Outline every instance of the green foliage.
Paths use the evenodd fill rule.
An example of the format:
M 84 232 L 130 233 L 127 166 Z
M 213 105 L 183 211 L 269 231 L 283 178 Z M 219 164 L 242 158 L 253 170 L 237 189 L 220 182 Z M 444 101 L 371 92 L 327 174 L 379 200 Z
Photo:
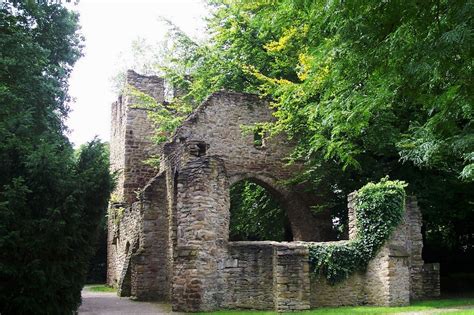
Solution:
M 193 104 L 198 103 L 217 90 L 226 89 L 260 94 L 270 99 L 277 123 L 262 126 L 267 137 L 283 131 L 297 146 L 291 158 L 306 163 L 306 171 L 295 176 L 295 181 L 310 184 L 321 203 L 319 208 L 330 210 L 341 222 L 341 231 L 347 225 L 346 196 L 366 183 L 387 175 L 410 183 L 409 193 L 417 196 L 423 212 L 427 244 L 467 253 L 473 250 L 471 232 L 474 228 L 472 165 L 474 148 L 472 83 L 473 11 L 472 1 L 414 1 L 334 1 L 324 0 L 240 1 L 212 0 L 213 12 L 208 22 L 209 40 L 201 43 L 192 40 L 175 27 L 170 34 L 171 49 L 161 68 L 166 77 L 183 87 L 186 93 L 182 99 Z
M 357 233 L 355 239 L 342 243 L 321 243 L 310 246 L 310 261 L 314 273 L 323 275 L 331 284 L 346 279 L 354 272 L 366 268 L 369 261 L 373 258 L 384 243 L 389 237 L 394 228 L 401 222 L 403 216 L 405 203 L 405 193 L 404 188 L 406 184 L 399 181 L 390 181 L 386 178 L 377 183 L 370 183 L 361 188 L 357 193 L 355 202 L 356 212 L 356 221 Z
M 152 96 L 140 91 L 132 86 L 127 86 L 124 92 L 130 97 L 132 97 L 133 101 L 131 106 L 136 108 L 147 109 L 147 116 L 156 128 L 153 139 L 158 144 L 166 141 L 169 137 L 184 120 L 194 107 L 188 103 L 184 102 L 178 97 L 174 98 L 172 102 L 166 102 L 158 103 Z M 158 157 L 154 156 L 146 161 L 145 162 L 153 166 L 159 166 L 160 161 Z
M 125 208 L 121 206 L 115 205 L 111 203 L 109 207 L 108 206 L 108 211 L 107 216 L 112 218 L 113 221 L 115 226 L 118 227 L 122 218 L 123 218 L 125 212 Z
M 263 187 L 251 181 L 241 181 L 232 186 L 230 194 L 231 199 L 230 218 L 230 225 L 229 238 L 233 241 L 261 241 L 266 240 L 283 241 L 292 240 L 290 225 L 285 211 L 274 197 Z
M 106 208 L 113 182 L 108 170 L 108 155 L 105 145 L 97 140 L 91 141 L 76 154 L 65 136 L 64 120 L 68 112 L 67 82 L 74 63 L 81 56 L 81 39 L 77 32 L 77 16 L 58 4 L 37 4 L 33 1 L 3 2 L 0 12 L 0 129 L 0 234 L 0 314 L 65 314 L 73 312 L 80 303 L 80 294 L 85 278 L 89 258 L 93 252 L 97 229 Z
M 213 92 L 223 89 L 255 93 L 270 99 L 277 123 L 256 126 L 267 137 L 283 132 L 297 145 L 292 159 L 305 163 L 306 171 L 295 175 L 294 181 L 311 185 L 320 202 L 318 208 L 327 209 L 341 222 L 340 231 L 347 227 L 346 195 L 351 192 L 386 175 L 409 183 L 408 192 L 417 196 L 423 213 L 427 248 L 440 247 L 460 253 L 472 253 L 474 247 L 471 235 L 474 225 L 473 137 L 472 60 L 474 8 L 470 0 L 347 1 L 317 0 L 245 1 L 211 0 L 212 14 L 208 21 L 208 40 L 201 42 L 192 39 L 171 24 L 166 56 L 157 61 L 157 70 L 183 92 L 179 99 L 193 107 Z M 458 255 L 437 255 L 436 261 Z
M 80 301 L 80 292 L 84 282 L 89 260 L 95 249 L 94 245 L 101 219 L 107 206 L 108 195 L 112 187 L 112 182 L 108 169 L 108 156 L 104 153 L 103 144 L 95 140 L 82 150 L 78 160 L 71 159 L 72 151 L 60 152 L 53 146 L 45 146 L 27 157 L 29 168 L 28 173 L 11 179 L 11 184 L 4 184 L 0 196 L 0 237 L 1 257 L 0 276 L 2 280 L 0 287 L 0 297 L 2 308 L 2 314 L 61 314 L 75 309 Z
M 234 2 L 228 6 L 241 9 L 237 12 L 221 5 L 219 11 L 224 12 L 233 20 L 251 15 L 241 28 L 247 31 L 258 30 L 260 35 L 272 31 L 264 40 L 268 63 L 246 63 L 247 71 L 260 81 L 259 87 L 263 94 L 272 96 L 278 122 L 272 127 L 277 131 L 284 131 L 300 140 L 302 158 L 311 158 L 319 151 L 325 159 L 334 159 L 345 168 L 361 168 L 361 159 L 366 151 L 385 155 L 399 153 L 403 159 L 421 166 L 428 166 L 461 174 L 469 181 L 471 154 L 474 150 L 472 123 L 473 107 L 471 74 L 472 44 L 472 4 L 468 1 L 426 1 L 422 2 L 412 1 L 353 1 L 349 2 L 331 1 L 280 1 L 273 3 L 266 1 L 257 1 L 250 5 Z M 226 37 L 230 49 L 241 48 L 240 55 L 247 53 L 241 39 Z M 263 23 L 264 19 L 271 16 L 273 23 Z M 234 58 L 245 59 L 236 54 Z
M 416 165 L 433 168 L 460 176 L 468 181 L 472 180 L 472 164 L 474 148 L 472 82 L 472 17 L 474 9 L 470 1 L 391 1 L 291 1 L 237 1 L 215 0 L 209 2 L 215 7 L 208 24 L 211 37 L 208 42 L 198 43 L 171 25 L 170 40 L 173 44 L 165 53 L 169 55 L 157 66 L 173 83 L 186 90 L 185 100 L 199 103 L 213 92 L 223 88 L 240 91 L 255 92 L 272 97 L 277 123 L 268 127 L 270 134 L 285 131 L 289 137 L 298 139 L 297 158 L 303 158 L 310 162 L 316 157 L 335 161 L 344 168 L 362 169 L 365 155 L 399 157 Z

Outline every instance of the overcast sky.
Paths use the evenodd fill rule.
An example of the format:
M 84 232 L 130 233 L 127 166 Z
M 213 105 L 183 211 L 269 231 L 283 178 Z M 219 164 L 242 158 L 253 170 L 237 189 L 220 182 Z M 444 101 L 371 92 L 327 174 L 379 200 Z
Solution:
M 204 3 L 200 0 L 80 0 L 79 4 L 73 8 L 80 13 L 81 32 L 86 39 L 84 52 L 85 56 L 80 59 L 76 64 L 70 80 L 70 94 L 75 99 L 67 124 L 71 131 L 69 135 L 70 140 L 77 146 L 91 140 L 96 134 L 103 140 L 108 141 L 110 133 L 110 105 L 118 97 L 112 90 L 110 79 L 123 67 L 124 59 L 123 55 L 130 51 L 132 41 L 140 37 L 152 42 L 163 40 L 166 30 L 159 18 L 163 17 L 172 21 L 188 34 L 194 37 L 198 37 L 204 33 L 204 23 L 203 19 L 207 13 L 207 9 Z

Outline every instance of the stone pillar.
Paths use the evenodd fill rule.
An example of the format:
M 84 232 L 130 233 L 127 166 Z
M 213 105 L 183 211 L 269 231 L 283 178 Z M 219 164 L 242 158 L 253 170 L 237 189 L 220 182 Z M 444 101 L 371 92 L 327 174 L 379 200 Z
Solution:
M 438 263 L 430 264 L 425 264 L 422 256 L 423 242 L 421 230 L 422 228 L 422 215 L 415 197 L 412 196 L 407 198 L 406 207 L 409 237 L 407 242 L 409 255 L 410 275 L 410 299 L 415 300 L 439 297 L 440 293 L 440 280 L 439 273 L 440 267 Z
M 422 224 L 422 216 L 415 197 L 408 197 L 406 201 L 406 206 L 408 225 L 409 238 L 408 243 L 409 260 L 410 268 L 410 299 L 419 299 L 423 297 L 423 266 L 424 262 L 422 258 L 422 252 L 423 242 L 421 230 Z
M 410 283 L 409 254 L 407 249 L 407 245 L 409 237 L 408 218 L 409 216 L 406 210 L 402 221 L 395 229 L 390 237 L 373 260 L 369 264 L 367 270 L 367 279 L 365 289 L 367 296 L 368 303 L 374 305 L 395 306 L 408 305 L 410 300 Z
M 306 310 L 310 308 L 310 286 L 309 263 L 309 252 L 307 247 L 303 245 L 295 245 L 284 244 L 280 245 L 275 245 L 273 253 L 273 286 L 275 310 L 280 312 Z
M 356 191 L 351 193 L 348 196 L 348 214 L 349 240 L 352 240 L 356 238 L 357 232 L 357 227 L 356 223 L 357 219 L 356 220 L 355 206 L 355 202 L 357 193 Z
M 157 176 L 145 187 L 139 203 L 141 218 L 140 227 L 139 249 L 132 257 L 132 277 L 131 295 L 139 300 L 159 300 L 164 301 L 169 300 L 169 288 L 170 278 L 168 274 L 168 264 L 169 260 L 168 253 L 169 227 L 167 203 L 167 199 L 166 174 L 163 172 Z
M 172 306 L 174 311 L 209 311 L 219 309 L 225 300 L 224 265 L 227 254 L 229 219 L 229 187 L 223 161 L 219 158 L 202 156 L 189 161 L 178 175 L 176 208 L 177 214 L 177 244 L 175 254 L 172 299 Z
M 401 223 L 392 233 L 389 239 L 379 251 L 375 258 L 370 261 L 367 268 L 364 290 L 367 298 L 367 303 L 374 305 L 397 306 L 409 304 L 410 298 L 410 283 L 409 254 L 407 247 L 409 236 L 409 210 L 407 207 Z M 356 215 L 357 208 L 355 203 L 356 197 L 355 191 L 348 196 L 349 234 L 349 239 L 355 239 L 357 234 Z
M 379 252 L 375 258 L 371 260 L 367 268 L 364 291 L 367 297 L 367 303 L 372 305 L 393 306 L 409 305 L 409 271 L 407 263 L 407 255 L 406 251 L 397 252 L 397 250 L 393 250 L 387 243 Z

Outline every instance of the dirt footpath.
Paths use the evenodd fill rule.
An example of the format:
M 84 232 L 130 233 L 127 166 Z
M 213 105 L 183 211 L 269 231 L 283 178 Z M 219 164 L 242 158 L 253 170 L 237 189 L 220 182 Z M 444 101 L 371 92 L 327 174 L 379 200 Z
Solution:
M 82 290 L 82 304 L 77 312 L 82 315 L 99 315 L 108 314 L 112 315 L 122 314 L 126 315 L 159 314 L 168 314 L 172 313 L 170 305 L 166 304 L 143 302 L 138 302 L 125 298 L 121 298 L 116 295 L 116 293 L 110 292 L 90 292 L 87 287 Z M 172 314 L 178 314 L 177 312 Z

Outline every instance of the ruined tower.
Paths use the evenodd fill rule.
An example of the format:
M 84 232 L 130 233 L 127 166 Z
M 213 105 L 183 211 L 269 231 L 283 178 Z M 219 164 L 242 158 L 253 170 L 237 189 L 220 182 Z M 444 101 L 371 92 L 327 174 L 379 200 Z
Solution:
M 149 179 L 153 177 L 156 173 L 156 169 L 146 164 L 146 160 L 161 153 L 160 147 L 153 143 L 151 139 L 153 132 L 153 126 L 147 117 L 147 109 L 140 108 L 133 96 L 128 93 L 123 93 L 112 105 L 110 153 L 111 170 L 118 173 L 118 179 L 116 189 L 114 193 L 114 200 L 124 202 L 130 204 L 136 200 L 136 192 L 143 188 Z M 164 80 L 156 76 L 146 76 L 140 75 L 130 69 L 126 75 L 126 87 L 132 87 L 153 97 L 158 102 L 164 102 Z
M 153 125 L 147 117 L 148 109 L 142 108 L 138 105 L 136 99 L 129 93 L 122 93 L 112 105 L 110 152 L 110 160 L 111 170 L 117 174 L 117 184 L 112 196 L 108 214 L 107 275 L 107 283 L 123 289 L 122 295 L 130 295 L 131 283 L 127 283 L 131 278 L 130 274 L 124 275 L 120 273 L 130 273 L 130 268 L 127 267 L 132 254 L 137 252 L 139 245 L 139 228 L 138 223 L 141 219 L 133 217 L 128 210 L 131 209 L 132 204 L 138 200 L 138 194 L 146 184 L 157 172 L 155 168 L 145 163 L 147 159 L 161 154 L 162 147 L 155 144 L 151 138 L 153 134 Z M 125 90 L 132 88 L 151 96 L 158 102 L 164 102 L 164 80 L 156 76 L 146 76 L 140 75 L 130 69 L 126 74 Z

